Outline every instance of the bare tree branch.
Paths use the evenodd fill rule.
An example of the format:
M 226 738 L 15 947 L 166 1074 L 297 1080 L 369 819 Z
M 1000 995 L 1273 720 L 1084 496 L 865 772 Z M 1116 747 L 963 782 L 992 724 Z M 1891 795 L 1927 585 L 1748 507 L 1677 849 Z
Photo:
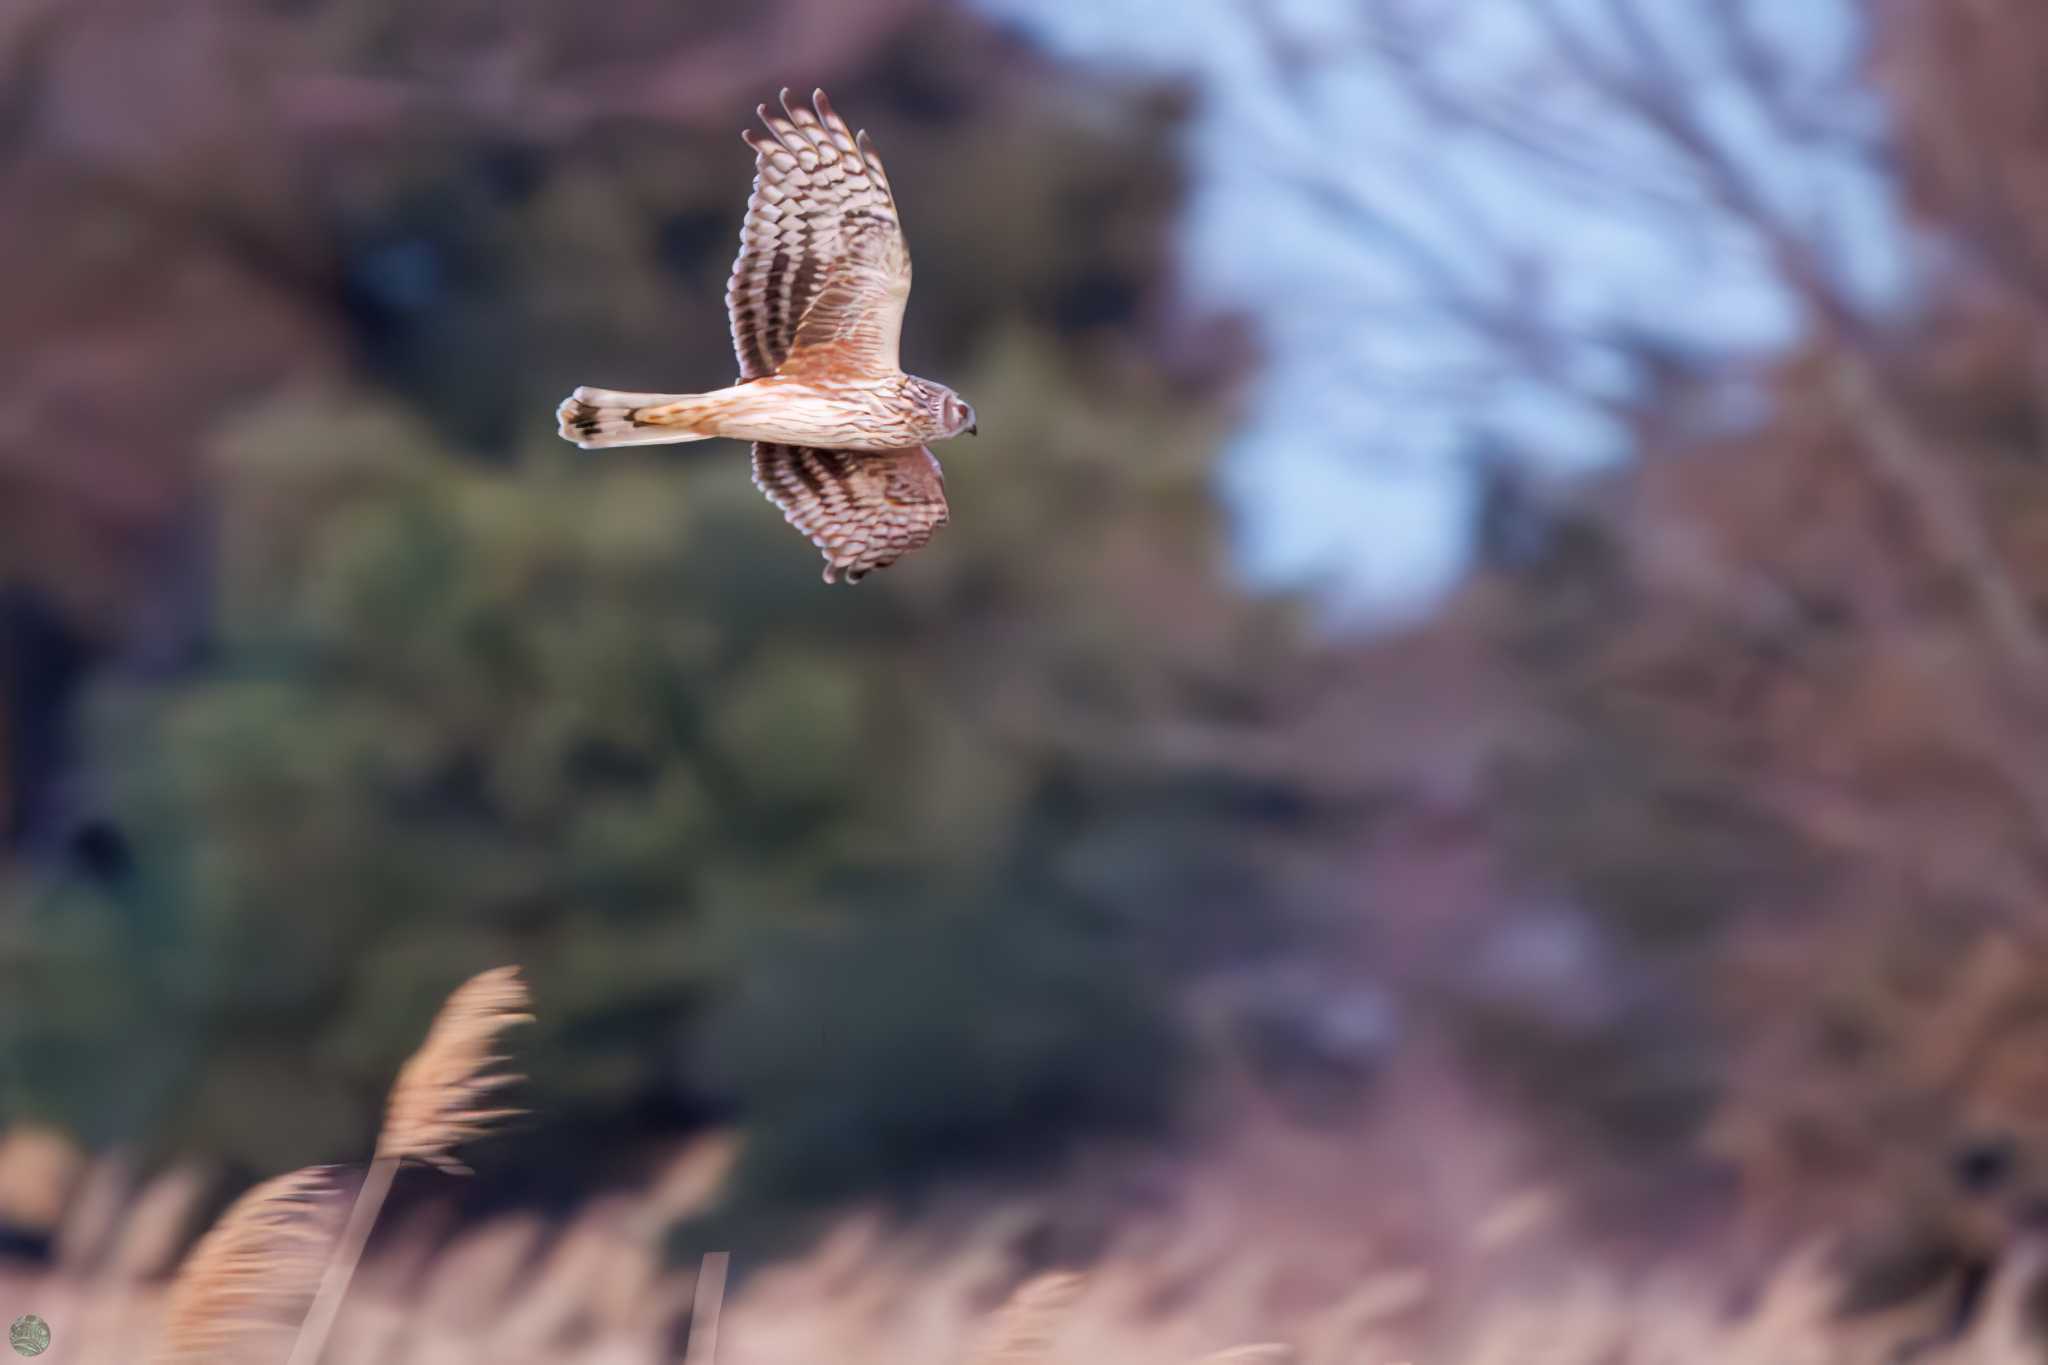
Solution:
M 1868 330 L 1808 241 L 1778 217 L 1731 155 L 1701 126 L 1684 102 L 1676 67 L 1631 0 L 1605 0 L 1630 50 L 1658 80 L 1615 69 L 1592 49 L 1552 0 L 1528 0 L 1566 57 L 1585 80 L 1639 117 L 1693 163 L 1720 206 L 1766 241 L 1786 283 L 1841 345 L 1834 376 L 1835 389 L 1878 475 L 1920 512 L 1940 556 L 1965 577 L 1978 600 L 1987 629 L 2027 690 L 2048 696 L 2048 649 L 2026 595 L 1999 554 L 1971 489 L 1931 450 L 1878 374 Z M 2048 800 L 2038 808 L 2042 831 L 2048 834 Z M 2040 785 L 2028 776 L 2023 787 Z

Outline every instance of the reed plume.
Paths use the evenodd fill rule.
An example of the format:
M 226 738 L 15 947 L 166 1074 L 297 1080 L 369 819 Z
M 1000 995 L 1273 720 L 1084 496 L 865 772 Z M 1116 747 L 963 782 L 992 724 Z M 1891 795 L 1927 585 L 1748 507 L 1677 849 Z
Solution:
M 461 1175 L 469 1170 L 453 1156 L 453 1149 L 522 1111 L 487 1105 L 487 1097 L 522 1078 L 499 1070 L 507 1059 L 495 1051 L 498 1036 L 510 1026 L 531 1021 L 529 992 L 515 965 L 486 970 L 455 990 L 441 1008 L 421 1046 L 404 1065 L 391 1092 L 374 1159 L 288 1360 L 288 1365 L 313 1365 L 318 1361 L 372 1229 L 400 1165 L 410 1158 Z
M 377 1161 L 415 1159 L 457 1174 L 467 1174 L 469 1169 L 452 1156 L 453 1148 L 488 1132 L 493 1125 L 522 1112 L 512 1108 L 485 1107 L 484 1100 L 493 1093 L 524 1078 L 497 1070 L 509 1059 L 493 1051 L 499 1034 L 513 1025 L 532 1021 L 529 992 L 515 965 L 484 971 L 453 992 L 434 1021 L 424 1042 L 402 1068 L 391 1093 L 376 1152 Z
M 1016 1289 L 994 1316 L 988 1336 L 971 1358 L 970 1365 L 1053 1365 L 1058 1334 L 1087 1283 L 1087 1277 L 1073 1272 L 1049 1272 L 1030 1279 Z M 1204 1357 L 1197 1365 L 1290 1365 L 1298 1358 L 1293 1348 L 1277 1342 L 1243 1345 Z
M 1083 1276 L 1069 1272 L 1051 1272 L 1032 1278 L 1016 1289 L 997 1314 L 985 1344 L 972 1356 L 972 1365 L 1025 1365 L 1029 1362 L 1049 1361 L 1059 1324 L 1082 1290 Z
M 331 1169 L 318 1167 L 292 1172 L 255 1186 L 231 1206 L 188 1254 L 173 1282 L 154 1360 L 161 1365 L 213 1364 L 247 1357 L 269 1340 L 280 1347 L 311 1302 L 333 1244 L 338 1211 Z

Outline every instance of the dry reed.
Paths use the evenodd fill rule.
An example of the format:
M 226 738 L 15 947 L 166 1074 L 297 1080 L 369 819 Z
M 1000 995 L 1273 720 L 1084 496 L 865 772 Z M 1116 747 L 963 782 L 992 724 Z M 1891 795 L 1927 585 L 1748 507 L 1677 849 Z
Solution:
M 1054 1272 L 1038 1276 L 1022 1284 L 998 1312 L 985 1346 L 972 1357 L 972 1365 L 1023 1365 L 1050 1360 L 1060 1322 L 1077 1298 L 1084 1280 L 1079 1274 Z
M 1355 1365 L 1531 1365 L 1872 1365 L 1901 1359 L 1898 1336 L 1838 1319 L 1828 1261 L 1817 1253 L 1790 1259 L 1759 1296 L 1734 1309 L 1702 1267 L 1677 1265 L 1618 1278 L 1560 1247 L 1535 1266 L 1518 1263 L 1503 1282 L 1461 1277 L 1454 1312 L 1362 1325 L 1359 1317 L 1400 1298 L 1374 1281 L 1413 1278 L 1392 1271 L 1332 1282 L 1314 1297 L 1238 1299 L 1227 1287 L 1244 1265 L 1259 1285 L 1282 1285 L 1287 1242 L 1270 1228 L 1183 1283 L 1186 1293 L 1162 1300 L 1155 1240 L 1134 1238 L 1111 1244 L 1085 1277 L 1032 1281 L 995 1316 L 981 1306 L 991 1275 L 1007 1262 L 1017 1223 L 992 1214 L 983 1232 L 964 1241 L 871 1221 L 859 1237 L 831 1240 L 763 1272 L 726 1307 L 717 1349 L 733 1365 L 786 1365 L 823 1360 L 933 1365 L 970 1360 L 1034 1360 L 1051 1365 Z M 640 1302 L 665 1309 L 630 1321 L 596 1307 L 611 1289 L 611 1272 L 580 1257 L 509 1278 L 441 1243 L 437 1225 L 425 1221 L 390 1254 L 413 1269 L 352 1291 L 351 1331 L 336 1332 L 330 1365 L 369 1365 L 401 1358 L 415 1365 L 614 1365 L 623 1360 L 673 1359 L 673 1329 L 689 1297 L 672 1285 L 634 1290 Z M 281 1211 L 247 1213 L 270 1199 L 275 1183 L 235 1207 L 192 1258 L 172 1295 L 177 1319 L 217 1335 L 156 1360 L 247 1361 L 255 1341 L 229 1343 L 221 1324 L 251 1312 L 215 1288 L 197 1301 L 190 1283 L 209 1264 L 271 1267 L 259 1237 Z M 1913 1365 L 2039 1365 L 2042 1355 L 2029 1318 L 2048 1257 L 2030 1243 L 2015 1249 L 1984 1297 L 1982 1313 L 1960 1341 L 1925 1347 Z M 72 1315 L 50 1316 L 78 1352 L 86 1326 L 126 1313 L 120 1294 L 147 1300 L 151 1287 L 129 1282 Z M 23 1277 L 19 1267 L 0 1286 L 20 1302 L 63 1303 L 67 1271 Z M 585 1209 L 570 1240 L 594 1245 L 624 1226 L 618 1205 Z M 437 1247 L 442 1293 L 413 1293 L 430 1247 Z M 1292 1340 L 1294 1348 L 1247 1346 L 1205 1357 L 1220 1342 L 1271 1336 Z M 283 1232 L 291 1236 L 292 1181 L 317 1178 L 306 1172 L 284 1182 Z M 141 1353 L 92 1351 L 67 1359 L 129 1360 Z M 259 1317 L 280 1287 L 268 1279 L 259 1289 Z M 1176 1235 L 1189 1226 L 1177 1213 L 1164 1227 Z M 241 1252 L 214 1252 L 214 1239 L 241 1245 Z M 215 1286 L 249 1282 L 216 1271 Z
M 533 1021 L 530 994 L 515 965 L 484 971 L 453 992 L 435 1019 L 424 1042 L 403 1067 L 392 1090 L 376 1152 L 377 1160 L 418 1160 L 460 1175 L 468 1171 L 452 1154 L 454 1148 L 489 1131 L 496 1123 L 519 1114 L 518 1109 L 483 1107 L 483 1098 L 523 1078 L 497 1070 L 508 1059 L 492 1051 L 501 1032 L 514 1025 Z
M 458 1174 L 468 1169 L 453 1157 L 453 1149 L 521 1111 L 484 1105 L 485 1098 L 521 1078 L 499 1070 L 506 1058 L 494 1051 L 499 1034 L 513 1025 L 532 1021 L 530 994 L 515 965 L 482 972 L 452 993 L 435 1018 L 422 1045 L 403 1066 L 393 1088 L 369 1173 L 351 1208 L 348 1223 L 334 1251 L 289 1358 L 288 1365 L 315 1365 L 328 1339 L 341 1304 L 399 1166 L 410 1158 Z
M 331 1172 L 325 1167 L 288 1173 L 252 1188 L 230 1207 L 186 1257 L 172 1285 L 155 1359 L 163 1365 L 243 1359 L 268 1341 L 279 1345 L 300 1321 L 313 1296 L 333 1243 L 336 1206 Z
M 1088 1285 L 1088 1277 L 1072 1272 L 1056 1271 L 1037 1275 L 1019 1286 L 993 1317 L 982 1346 L 970 1357 L 970 1365 L 1054 1365 L 1074 1357 L 1059 1350 L 1061 1328 Z M 1290 1365 L 1298 1359 L 1294 1347 L 1281 1343 L 1250 1343 L 1203 1357 L 1197 1365 Z

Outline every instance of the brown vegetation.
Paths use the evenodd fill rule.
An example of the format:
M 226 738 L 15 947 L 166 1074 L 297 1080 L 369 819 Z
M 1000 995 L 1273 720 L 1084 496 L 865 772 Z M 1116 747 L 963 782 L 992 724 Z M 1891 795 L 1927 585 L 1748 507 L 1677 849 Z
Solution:
M 1632 468 L 1565 490 L 1500 479 L 1486 563 L 1432 621 L 1379 642 L 1325 639 L 1230 582 L 1209 476 L 1226 405 L 1193 394 L 1190 331 L 1166 342 L 1175 99 L 1029 95 L 1003 42 L 958 14 L 790 2 L 707 32 L 675 5 L 621 5 L 605 33 L 535 0 L 488 19 L 320 4 L 134 21 L 112 5 L 31 6 L 0 28 L 0 65 L 47 72 L 0 157 L 8 259 L 31 261 L 6 322 L 39 338 L 0 417 L 0 567 L 78 635 L 175 668 L 104 702 L 89 757 L 142 869 L 7 904 L 8 1048 L 32 1105 L 116 1130 L 157 1036 L 192 1041 L 152 1139 L 269 1171 L 369 1137 L 384 1077 L 447 982 L 518 947 L 553 1004 L 532 1069 L 582 1148 L 524 1169 L 597 1171 L 626 1115 L 738 1113 L 746 1140 L 684 1150 L 667 1179 L 601 1188 L 572 1216 L 417 1201 L 370 1239 L 402 1159 L 437 1163 L 499 1116 L 494 1036 L 525 1009 L 509 974 L 466 987 L 401 1076 L 307 1353 L 338 1361 L 674 1359 L 697 1284 L 666 1239 L 721 1196 L 830 1204 L 829 1233 L 773 1265 L 742 1261 L 718 1342 L 726 1365 L 885 1360 L 1652 1365 L 2032 1360 L 2048 1167 L 2048 166 L 2040 138 L 2048 20 L 2024 0 L 1873 0 L 1869 79 L 1893 115 L 1881 138 L 1757 59 L 1741 3 L 1706 7 L 1707 50 L 1673 50 L 1637 3 L 1526 5 L 1556 78 L 1675 176 L 1626 210 L 1675 233 L 1706 216 L 1769 259 L 1800 328 L 1787 355 L 1635 368 L 1643 392 L 1606 404 L 1640 442 Z M 829 615 L 744 480 L 644 463 L 571 472 L 509 418 L 566 368 L 727 366 L 722 333 L 675 323 L 716 296 L 734 187 L 714 153 L 755 42 L 808 25 L 801 56 L 868 83 L 930 256 L 916 311 L 973 382 L 997 458 L 950 475 L 977 522 L 914 574 Z M 187 1166 L 148 1186 L 24 1135 L 0 1150 L 0 1213 L 57 1230 L 50 1273 L 4 1272 L 58 1331 L 52 1362 L 223 1348 L 271 1262 L 258 1331 L 297 1317 L 312 1176 L 261 1187 L 217 1224 L 166 1297 L 157 1285 L 208 1185 Z M 1877 306 L 1844 279 L 1844 242 L 1772 199 L 1767 168 L 1716 133 L 1707 79 L 1783 138 L 1880 175 L 1912 209 L 1915 296 Z M 1515 293 L 1529 264 L 1504 255 L 1443 303 L 1520 373 L 1571 386 L 1573 343 Z M 1550 162 L 1580 153 L 1550 125 L 1446 85 L 1425 30 L 1375 48 L 1461 131 Z M 1031 1197 L 981 1174 L 905 1221 L 858 1201 L 966 1153 L 1034 1159 Z M 106 51 L 152 55 L 140 120 L 108 122 Z M 1387 225 L 1362 180 L 1317 185 L 1362 240 Z M 462 284 L 401 324 L 415 247 Z M 1100 1136 L 1163 1127 L 1182 1142 L 1169 1159 Z M 1210 1069 L 1178 1090 L 1189 1037 Z

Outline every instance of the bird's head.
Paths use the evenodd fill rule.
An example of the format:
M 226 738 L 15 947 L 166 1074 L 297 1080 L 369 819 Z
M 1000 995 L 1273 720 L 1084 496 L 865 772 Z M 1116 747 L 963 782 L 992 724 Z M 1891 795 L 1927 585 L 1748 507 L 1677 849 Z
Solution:
M 977 419 L 972 406 L 950 389 L 941 388 L 938 394 L 938 416 L 941 432 L 948 437 L 964 434 L 975 435 L 978 431 Z

